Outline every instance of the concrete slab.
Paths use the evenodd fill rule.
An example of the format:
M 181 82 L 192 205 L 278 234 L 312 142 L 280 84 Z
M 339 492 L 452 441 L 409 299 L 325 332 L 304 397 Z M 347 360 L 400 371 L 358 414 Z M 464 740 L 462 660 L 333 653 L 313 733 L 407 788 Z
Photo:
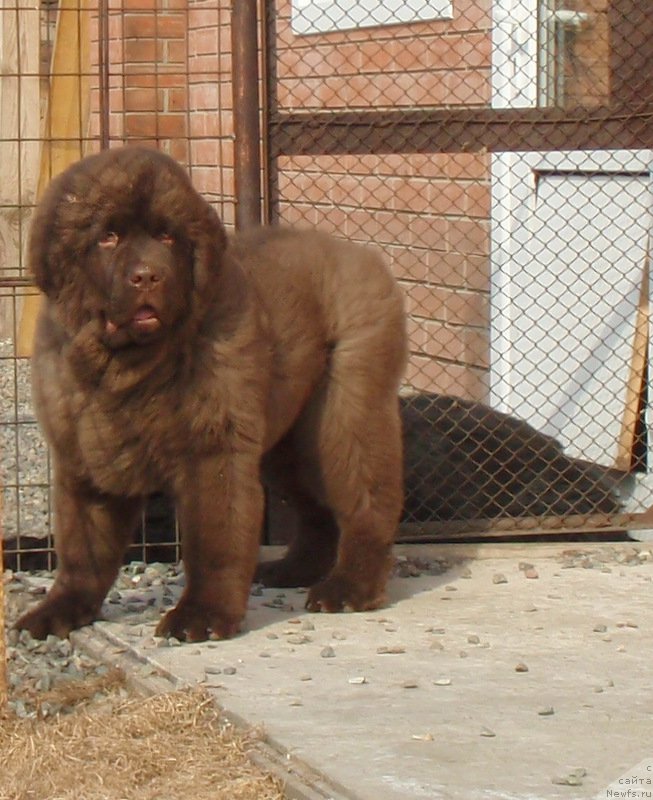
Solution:
M 653 558 L 646 544 L 592 547 L 589 557 L 562 556 L 565 549 L 589 550 L 580 546 L 398 547 L 399 556 L 449 560 L 452 566 L 445 574 L 392 579 L 388 607 L 369 613 L 333 615 L 309 614 L 303 610 L 304 593 L 268 589 L 252 599 L 245 632 L 234 640 L 170 647 L 153 638 L 154 621 L 108 608 L 112 620 L 95 624 L 96 631 L 110 641 L 109 652 L 128 650 L 157 670 L 188 683 L 206 685 L 229 714 L 264 729 L 271 744 L 324 778 L 317 796 L 363 800 L 458 799 L 547 800 L 606 797 L 607 786 L 653 754 L 653 691 L 650 668 L 653 645 Z

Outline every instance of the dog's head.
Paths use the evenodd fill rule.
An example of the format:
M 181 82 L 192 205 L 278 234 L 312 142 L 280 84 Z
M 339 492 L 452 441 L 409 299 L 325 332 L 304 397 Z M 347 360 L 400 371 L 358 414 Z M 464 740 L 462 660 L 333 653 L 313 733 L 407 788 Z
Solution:
M 93 320 L 99 320 L 102 339 L 111 349 L 153 342 L 173 331 L 198 309 L 205 308 L 217 282 L 226 241 L 223 227 L 213 208 L 195 191 L 186 172 L 172 159 L 157 151 L 138 146 L 110 150 L 82 159 L 52 181 L 42 199 L 32 224 L 29 248 L 30 266 L 40 289 L 60 308 L 62 317 L 73 332 Z

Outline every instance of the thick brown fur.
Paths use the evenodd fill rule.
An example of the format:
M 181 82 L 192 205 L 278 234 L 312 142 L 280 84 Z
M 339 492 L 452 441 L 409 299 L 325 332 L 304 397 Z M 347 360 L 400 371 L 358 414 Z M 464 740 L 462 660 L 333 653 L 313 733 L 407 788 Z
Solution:
M 54 465 L 55 541 L 59 565 L 55 583 L 44 601 L 18 621 L 35 636 L 62 635 L 95 619 L 116 574 L 147 495 L 159 489 L 174 496 L 181 527 L 186 586 L 178 605 L 161 620 L 157 633 L 190 640 L 228 637 L 239 631 L 255 571 L 264 504 L 261 475 L 291 495 L 303 521 L 285 559 L 259 567 L 258 578 L 270 585 L 311 585 L 306 606 L 313 611 L 365 610 L 382 603 L 391 547 L 402 504 L 401 439 L 397 392 L 407 353 L 401 291 L 375 252 L 316 232 L 263 229 L 227 240 L 217 215 L 193 188 L 183 168 L 163 154 L 145 148 L 121 148 L 83 159 L 52 182 L 36 213 L 31 233 L 30 261 L 37 283 L 46 295 L 35 338 L 33 385 L 38 416 L 51 447 Z

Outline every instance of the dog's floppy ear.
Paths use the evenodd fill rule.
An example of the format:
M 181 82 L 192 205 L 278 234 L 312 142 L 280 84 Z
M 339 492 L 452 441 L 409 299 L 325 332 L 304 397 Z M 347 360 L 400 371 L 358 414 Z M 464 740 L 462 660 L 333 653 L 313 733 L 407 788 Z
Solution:
M 221 268 L 223 256 L 227 243 L 227 239 L 224 227 L 218 215 L 214 209 L 207 201 L 198 197 L 198 218 L 194 224 L 194 250 L 193 261 L 195 290 L 201 295 L 211 294 L 212 285 L 216 284 Z
M 63 176 L 59 176 L 49 184 L 35 211 L 30 224 L 27 253 L 28 268 L 32 274 L 39 289 L 47 295 L 52 295 L 60 289 L 60 260 L 61 256 L 58 238 L 55 232 L 55 225 L 57 214 L 57 207 L 63 198 Z
M 96 213 L 94 204 L 85 199 L 85 173 L 95 156 L 91 156 L 73 164 L 52 180 L 43 193 L 31 220 L 27 252 L 28 267 L 39 289 L 52 298 L 56 297 L 65 285 L 72 283 L 71 274 L 82 267 L 88 245 L 90 227 Z

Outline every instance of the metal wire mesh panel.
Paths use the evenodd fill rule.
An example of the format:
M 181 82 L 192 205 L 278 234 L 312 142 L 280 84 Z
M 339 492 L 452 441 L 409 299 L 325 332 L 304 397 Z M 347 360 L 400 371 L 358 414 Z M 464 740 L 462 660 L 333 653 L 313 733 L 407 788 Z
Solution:
M 30 218 L 38 196 L 51 178 L 74 160 L 107 147 L 135 142 L 167 151 L 190 169 L 196 187 L 214 204 L 227 226 L 233 225 L 233 136 L 231 90 L 230 2 L 149 3 L 138 0 L 8 0 L 0 6 L 0 228 L 0 397 L 2 524 L 7 565 L 25 569 L 52 567 L 50 463 L 31 405 L 29 351 L 38 302 L 26 264 L 26 247 Z M 154 560 L 179 558 L 178 533 L 169 501 L 159 495 L 152 499 L 129 557 Z
M 271 222 L 320 228 L 381 249 L 405 292 L 411 353 L 401 400 L 405 428 L 406 500 L 403 530 L 411 535 L 480 532 L 556 531 L 651 527 L 645 512 L 653 502 L 649 435 L 649 299 L 650 167 L 653 150 L 653 12 L 638 0 L 364 0 L 269 0 L 260 4 L 262 191 Z M 29 401 L 28 353 L 35 303 L 24 255 L 31 211 L 44 184 L 72 159 L 127 142 L 162 148 L 188 166 L 197 189 L 213 202 L 229 228 L 236 218 L 232 36 L 232 4 L 226 0 L 54 0 L 7 0 L 0 8 L 0 354 L 3 528 L 10 560 L 25 567 L 50 548 L 49 464 Z M 176 554 L 177 534 L 168 501 L 156 497 L 140 533 L 139 558 Z
M 452 104 L 480 105 L 488 102 L 490 89 L 486 75 L 489 57 L 486 32 L 490 25 L 489 3 L 457 2 L 455 12 L 451 0 L 436 2 L 379 2 L 353 3 L 345 2 L 281 2 L 277 4 L 278 34 L 278 103 L 284 109 L 389 109 Z
M 652 499 L 649 457 L 648 331 L 651 122 L 651 10 L 637 2 L 518 0 L 401 3 L 278 1 L 268 11 L 268 38 L 273 44 L 270 128 L 276 218 L 286 223 L 315 225 L 381 248 L 405 291 L 412 347 L 403 400 L 406 455 L 405 531 L 562 530 L 637 526 L 630 516 L 648 509 Z
M 21 285 L 3 286 L 0 290 L 0 307 L 2 314 L 3 333 L 0 342 L 0 422 L 1 440 L 0 479 L 2 483 L 2 519 L 8 563 L 16 563 L 18 552 L 25 552 L 26 565 L 29 560 L 28 550 L 41 565 L 51 565 L 49 553 L 52 544 L 50 535 L 51 517 L 49 484 L 50 480 L 48 452 L 35 419 L 31 401 L 29 359 L 18 357 L 15 348 L 17 333 L 17 320 L 25 299 L 33 290 Z

